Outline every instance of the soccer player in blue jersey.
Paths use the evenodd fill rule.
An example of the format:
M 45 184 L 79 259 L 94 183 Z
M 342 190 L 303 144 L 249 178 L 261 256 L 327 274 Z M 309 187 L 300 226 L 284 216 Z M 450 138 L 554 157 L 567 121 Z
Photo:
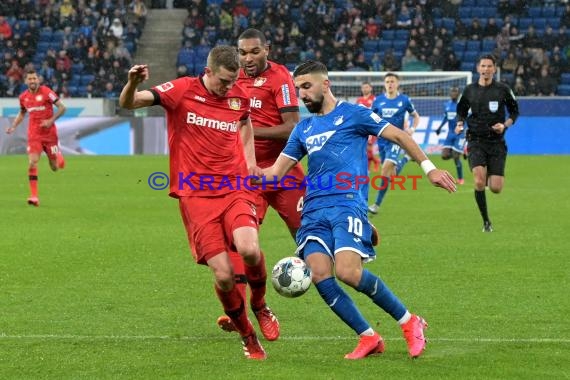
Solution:
M 298 245 L 297 254 L 304 259 L 311 269 L 313 282 L 320 295 L 334 313 L 359 335 L 359 342 L 353 351 L 345 355 L 345 359 L 361 359 L 369 355 L 384 352 L 384 341 L 363 316 L 351 298 L 337 282 L 336 278 L 367 296 L 378 306 L 393 317 L 400 325 L 407 343 L 410 356 L 417 357 L 423 352 L 426 343 L 424 333 L 427 324 L 424 319 L 411 313 L 383 282 L 380 278 L 363 268 L 363 263 L 373 260 L 376 256 L 371 243 L 371 226 L 367 219 L 367 200 L 361 186 L 365 186 L 368 175 L 366 148 L 368 135 L 380 136 L 403 147 L 415 161 L 420 163 L 431 183 L 452 192 L 456 190 L 455 181 L 447 171 L 437 169 L 408 134 L 393 126 L 365 107 L 337 100 L 331 91 L 331 87 L 326 66 L 319 62 L 307 61 L 297 67 L 293 74 L 295 85 L 299 90 L 299 97 L 314 116 L 307 118 L 296 125 L 285 148 L 272 166 L 263 170 L 264 177 L 282 181 L 287 178 L 286 173 L 308 154 L 307 186 L 302 213 L 302 221 L 296 239 Z
M 461 155 L 463 154 L 465 142 L 465 134 L 463 130 L 458 135 L 455 131 L 457 120 L 457 106 L 459 95 L 459 88 L 454 86 L 450 90 L 450 99 L 444 103 L 444 117 L 439 126 L 435 132 L 439 136 L 443 127 L 447 122 L 448 126 L 448 133 L 443 145 L 442 154 L 442 160 L 449 160 L 451 157 L 454 160 L 457 172 L 457 180 L 458 184 L 464 184 L 463 167 L 461 159 Z
M 413 134 L 419 123 L 420 117 L 409 97 L 399 93 L 399 78 L 397 74 L 391 73 L 387 73 L 384 78 L 384 84 L 385 92 L 377 96 L 372 105 L 371 109 L 389 123 L 398 128 L 406 131 L 409 135 Z M 370 205 L 367 209 L 373 214 L 377 214 L 384 197 L 390 186 L 389 184 L 391 176 L 398 175 L 410 157 L 402 150 L 401 146 L 384 138 L 378 138 L 378 142 L 382 164 L 381 174 L 383 179 L 383 183 L 378 193 L 374 204 Z M 408 113 L 413 119 L 412 127 L 406 126 L 406 117 Z

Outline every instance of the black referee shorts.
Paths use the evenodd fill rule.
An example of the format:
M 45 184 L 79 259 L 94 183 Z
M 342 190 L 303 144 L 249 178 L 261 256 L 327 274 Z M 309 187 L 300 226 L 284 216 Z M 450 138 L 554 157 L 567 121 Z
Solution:
M 507 153 L 507 147 L 504 141 L 491 142 L 477 140 L 468 142 L 468 157 L 469 165 L 471 170 L 477 166 L 485 166 L 487 169 L 487 175 L 491 175 L 504 176 Z

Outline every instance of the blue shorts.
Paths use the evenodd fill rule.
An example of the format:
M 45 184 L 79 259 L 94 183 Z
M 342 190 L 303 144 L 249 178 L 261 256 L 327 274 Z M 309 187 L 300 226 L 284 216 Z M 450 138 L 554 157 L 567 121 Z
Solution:
M 400 160 L 400 156 L 405 152 L 398 144 L 388 141 L 384 139 L 379 139 L 378 144 L 380 152 L 381 161 L 383 162 L 386 160 L 390 161 L 397 165 Z M 380 140 L 384 140 L 381 143 Z
M 329 207 L 303 213 L 300 230 L 298 230 L 296 239 L 298 246 L 296 254 L 303 259 L 312 253 L 319 252 L 328 254 L 334 261 L 334 255 L 338 252 L 348 250 L 359 254 L 365 262 L 374 260 L 376 255 L 371 242 L 372 228 L 368 220 L 366 209 L 352 205 L 338 205 L 340 206 Z
M 463 131 L 461 134 L 457 134 L 449 132 L 443 144 L 443 148 L 448 148 L 453 150 L 459 153 L 463 153 L 465 142 L 465 134 Z

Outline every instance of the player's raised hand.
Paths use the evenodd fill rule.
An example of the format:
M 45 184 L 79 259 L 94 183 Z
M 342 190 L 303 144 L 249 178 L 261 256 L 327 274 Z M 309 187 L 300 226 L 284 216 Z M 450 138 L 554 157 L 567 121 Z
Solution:
M 454 192 L 457 190 L 455 178 L 451 175 L 448 171 L 439 169 L 433 169 L 428 174 L 428 178 L 433 185 L 446 189 L 449 192 Z
M 143 82 L 149 78 L 149 72 L 148 65 L 134 65 L 128 72 L 128 80 L 138 85 L 139 84 Z

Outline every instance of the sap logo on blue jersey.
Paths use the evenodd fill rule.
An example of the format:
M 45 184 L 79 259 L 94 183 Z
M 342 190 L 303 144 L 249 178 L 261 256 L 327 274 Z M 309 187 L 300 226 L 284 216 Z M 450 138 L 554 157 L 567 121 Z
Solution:
M 329 131 L 324 133 L 312 136 L 307 138 L 306 140 L 306 144 L 307 150 L 309 154 L 313 153 L 322 149 L 322 148 L 328 140 L 336 131 Z
M 383 109 L 382 110 L 382 117 L 384 118 L 388 118 L 393 116 L 397 113 L 399 109 L 397 108 L 385 108 Z
M 456 112 L 447 112 L 447 118 L 448 120 L 452 120 L 456 118 Z
M 341 116 L 336 117 L 333 122 L 334 125 L 337 126 L 338 126 L 343 123 L 344 119 L 343 121 L 343 115 L 339 115 Z

